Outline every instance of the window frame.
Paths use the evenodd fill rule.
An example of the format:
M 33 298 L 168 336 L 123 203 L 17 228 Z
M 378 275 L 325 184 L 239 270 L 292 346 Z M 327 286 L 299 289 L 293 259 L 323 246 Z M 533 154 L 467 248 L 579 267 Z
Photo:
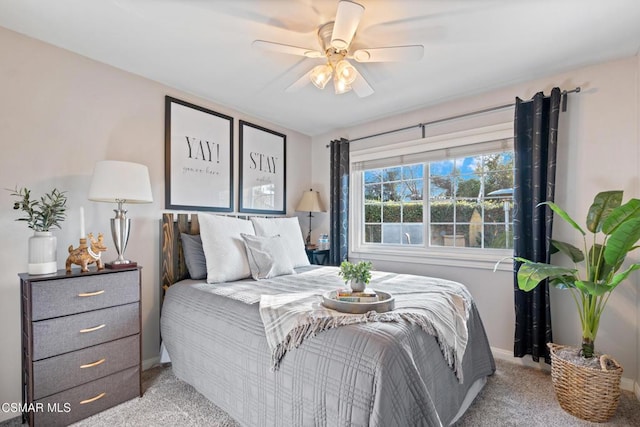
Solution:
M 380 146 L 357 148 L 351 147 L 350 162 L 349 220 L 351 225 L 349 229 L 349 257 L 386 261 L 492 269 L 498 260 L 514 255 L 512 249 L 445 247 L 429 246 L 428 215 L 424 215 L 423 222 L 425 233 L 424 245 L 416 246 L 412 245 L 368 243 L 364 242 L 364 188 L 363 169 L 415 163 L 413 158 L 403 162 L 403 157 L 418 157 L 424 155 L 424 162 L 429 162 L 429 158 L 433 153 L 458 149 L 481 150 L 482 144 L 494 143 L 499 144 L 503 150 L 513 150 L 513 122 L 509 122 L 462 131 Z M 423 203 L 426 209 L 430 209 L 427 186 L 423 193 Z M 506 262 L 499 265 L 497 269 L 507 271 L 512 269 L 511 263 Z M 371 166 L 362 166 L 368 162 Z M 429 176 L 425 172 L 424 180 Z

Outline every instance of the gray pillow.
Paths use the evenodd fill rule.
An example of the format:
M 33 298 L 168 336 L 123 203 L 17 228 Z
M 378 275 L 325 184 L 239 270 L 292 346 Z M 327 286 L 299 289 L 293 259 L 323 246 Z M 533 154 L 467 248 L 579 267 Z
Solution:
M 207 273 L 206 260 L 200 235 L 192 235 L 184 233 L 181 233 L 182 244 L 185 261 L 190 277 L 197 280 L 206 279 Z
M 241 236 L 244 242 L 246 248 L 251 274 L 254 280 L 266 279 L 295 273 L 294 269 L 282 239 L 280 235 L 265 237 L 254 236 L 242 233 Z

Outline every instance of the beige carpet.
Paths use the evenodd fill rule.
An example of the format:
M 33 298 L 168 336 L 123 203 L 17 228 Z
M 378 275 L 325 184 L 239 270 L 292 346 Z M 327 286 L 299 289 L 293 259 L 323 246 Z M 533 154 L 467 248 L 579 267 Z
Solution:
M 487 384 L 465 415 L 456 425 L 460 427 L 503 426 L 640 426 L 640 404 L 632 393 L 624 391 L 615 417 L 605 424 L 598 424 L 582 421 L 564 412 L 558 405 L 554 396 L 549 373 L 516 364 L 498 360 L 496 373 L 488 380 Z M 98 427 L 131 426 L 199 426 L 238 427 L 237 423 L 187 384 L 179 380 L 173 375 L 170 367 L 157 367 L 144 372 L 143 377 L 144 396 L 125 403 L 77 423 L 73 426 Z M 0 423 L 3 427 L 20 425 L 20 418 Z
M 632 393 L 623 391 L 617 411 L 614 417 L 606 423 L 593 423 L 584 421 L 573 416 L 561 409 L 555 398 L 550 373 L 534 368 L 524 367 L 519 364 L 496 360 L 497 370 L 493 376 L 489 377 L 487 384 L 466 413 L 456 426 L 474 427 L 491 426 L 632 426 L 640 427 L 640 403 Z

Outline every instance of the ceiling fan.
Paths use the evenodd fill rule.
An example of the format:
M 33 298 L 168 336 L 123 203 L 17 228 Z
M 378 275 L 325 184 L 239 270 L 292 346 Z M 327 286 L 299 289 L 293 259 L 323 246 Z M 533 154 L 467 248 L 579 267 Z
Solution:
M 338 4 L 335 20 L 321 25 L 318 30 L 318 37 L 321 48 L 320 50 L 261 40 L 254 40 L 253 45 L 257 49 L 302 56 L 309 58 L 326 58 L 326 63 L 316 66 L 287 88 L 287 91 L 296 90 L 305 85 L 310 81 L 319 89 L 323 89 L 332 79 L 336 95 L 353 90 L 360 97 L 370 96 L 374 91 L 372 87 L 348 60 L 352 59 L 360 63 L 381 62 L 417 61 L 423 58 L 424 45 L 411 45 L 375 48 L 362 48 L 352 51 L 350 48 L 365 7 L 350 0 L 340 0 Z

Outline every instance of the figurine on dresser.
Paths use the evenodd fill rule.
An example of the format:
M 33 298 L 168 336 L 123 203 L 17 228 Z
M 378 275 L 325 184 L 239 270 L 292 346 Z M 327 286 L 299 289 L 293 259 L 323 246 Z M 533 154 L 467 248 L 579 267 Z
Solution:
M 77 248 L 73 248 L 73 244 L 68 247 L 69 255 L 66 261 L 66 271 L 71 273 L 71 264 L 81 265 L 81 272 L 87 272 L 90 264 L 96 263 L 97 269 L 100 270 L 105 269 L 104 264 L 101 258 L 101 253 L 107 250 L 103 243 L 103 234 L 99 232 L 97 241 L 94 237 L 92 233 L 88 233 L 88 238 L 81 238 L 79 246 Z M 91 245 L 87 246 L 87 240 L 88 240 Z

